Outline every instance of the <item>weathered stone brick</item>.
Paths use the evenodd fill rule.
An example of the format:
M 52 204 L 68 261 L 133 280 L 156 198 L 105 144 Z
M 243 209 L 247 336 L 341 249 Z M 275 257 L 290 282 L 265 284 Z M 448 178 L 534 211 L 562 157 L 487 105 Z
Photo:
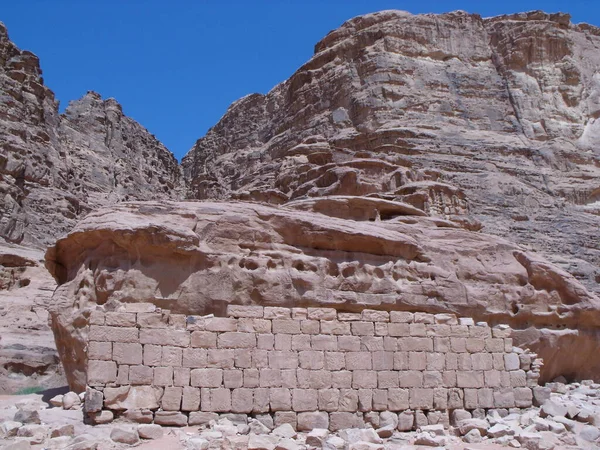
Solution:
M 308 318 L 314 320 L 337 320 L 337 311 L 332 308 L 308 308 Z
M 446 370 L 457 370 L 458 368 L 458 355 L 454 353 L 448 353 L 445 355 L 446 365 Z
M 505 347 L 505 352 L 512 352 L 513 344 L 513 339 L 511 338 L 506 338 L 504 339 Z
M 456 337 L 452 337 L 450 340 L 451 348 L 452 352 L 461 353 L 465 352 L 467 351 L 466 346 L 466 338 Z
M 100 385 L 115 382 L 117 377 L 117 366 L 115 362 L 111 361 L 89 360 L 88 362 L 87 379 L 87 383 L 92 386 Z
M 316 320 L 301 320 L 300 322 L 301 332 L 304 334 L 319 334 L 320 332 L 320 322 Z
M 483 370 L 485 371 L 493 369 L 492 355 L 488 353 L 474 353 L 471 355 L 472 367 L 473 370 Z
M 227 314 L 229 317 L 244 318 L 263 318 L 263 306 L 256 306 L 234 305 L 227 305 Z
M 494 353 L 500 353 L 504 352 L 504 344 L 503 339 L 493 338 L 487 338 L 489 339 L 485 339 L 485 348 L 487 352 Z
M 343 322 L 335 320 L 327 321 L 324 320 L 320 322 L 320 329 L 322 334 L 346 335 L 350 334 L 350 322 Z
M 448 409 L 460 409 L 464 408 L 464 394 L 462 389 L 452 388 L 448 390 Z
M 136 327 L 136 313 L 118 312 L 105 312 L 105 325 L 109 326 L 126 327 Z
M 363 336 L 374 336 L 374 326 L 373 322 L 368 322 L 358 321 L 356 322 L 351 322 L 351 331 L 352 335 Z
M 274 349 L 276 350 L 283 351 L 287 351 L 291 350 L 292 335 L 288 334 L 279 334 L 275 335 L 274 345 Z
M 387 322 L 374 322 L 375 328 L 375 335 L 378 336 L 388 336 L 389 334 L 389 323 Z
M 261 333 L 266 334 L 271 333 L 271 321 L 264 319 L 242 318 L 238 319 L 237 326 L 237 332 L 254 333 Z
M 309 380 L 308 387 L 316 389 L 324 389 L 332 387 L 331 372 L 324 370 L 309 370 L 308 373 Z M 306 388 L 306 384 L 301 387 Z
M 515 398 L 514 391 L 509 388 L 505 389 L 495 389 L 493 394 L 494 398 L 494 406 L 497 408 L 512 408 L 516 406 L 515 402 Z
M 510 374 L 510 383 L 511 387 L 523 387 L 527 386 L 527 379 L 525 371 L 521 370 L 514 370 L 509 372 Z
M 414 312 L 413 322 L 415 323 L 430 324 L 434 324 L 435 320 L 434 315 L 432 314 L 420 312 L 416 312 L 415 314 Z
M 282 369 L 281 371 L 282 387 L 290 389 L 298 387 L 297 376 L 297 371 L 294 369 Z
M 451 328 L 451 336 L 454 337 L 463 337 L 465 338 L 470 336 L 469 331 L 469 327 L 470 326 L 458 324 L 460 325 L 452 325 Z M 462 319 L 459 319 L 459 323 L 460 321 Z
M 208 425 L 211 421 L 215 421 L 215 422 L 219 419 L 219 415 L 216 413 L 204 411 L 198 411 L 194 412 L 191 412 L 189 415 L 188 425 L 191 426 L 204 425 Z
M 168 411 L 178 411 L 181 409 L 182 389 L 181 387 L 166 387 L 162 398 L 161 405 L 163 410 Z
M 493 391 L 495 390 L 488 388 L 484 388 L 482 389 L 478 389 L 477 392 L 478 403 L 477 408 L 485 408 L 487 409 L 495 407 L 494 406 Z
M 169 315 L 161 313 L 152 312 L 150 313 L 137 313 L 137 324 L 142 328 L 167 328 L 168 324 L 168 319 Z
M 481 371 L 458 371 L 457 374 L 457 386 L 460 388 L 480 388 L 484 387 L 483 372 Z
M 136 343 L 140 342 L 138 329 L 133 327 L 114 327 L 95 325 L 91 325 L 88 335 L 88 339 L 91 341 L 110 342 L 123 342 Z
M 342 321 L 348 322 L 355 321 L 361 321 L 362 317 L 361 313 L 353 313 L 339 312 L 337 315 L 337 320 Z
M 259 379 L 259 369 L 243 369 L 243 384 L 244 388 L 256 388 L 260 386 Z
M 388 409 L 391 411 L 401 411 L 409 409 L 409 389 L 391 388 L 388 391 Z
M 373 405 L 372 399 L 373 395 L 372 389 L 358 389 L 358 410 L 363 412 L 368 411 L 372 411 Z
M 313 350 L 336 351 L 338 350 L 337 345 L 337 337 L 332 335 L 311 335 L 311 346 Z
M 493 369 L 501 371 L 505 370 L 504 357 L 504 353 L 493 353 L 492 355 L 493 365 Z
M 491 338 L 492 336 L 491 328 L 486 324 L 485 326 L 478 323 L 474 326 L 470 326 L 469 329 L 469 335 L 474 338 L 478 338 L 482 339 Z
M 174 386 L 179 386 L 184 387 L 190 385 L 190 368 L 176 367 L 173 370 L 173 382 Z
M 519 408 L 528 408 L 532 406 L 533 402 L 533 396 L 532 389 L 528 387 L 518 387 L 513 390 L 515 402 L 515 406 Z
M 360 336 L 339 336 L 337 340 L 338 348 L 341 351 L 360 351 L 361 345 Z
M 411 388 L 409 391 L 409 404 L 411 409 L 423 409 L 428 410 L 433 408 L 433 389 L 415 388 Z
M 422 387 L 423 383 L 423 373 L 419 371 L 411 370 L 406 370 L 408 371 L 403 371 L 399 373 L 399 386 L 408 388 L 415 387 Z
M 216 412 L 230 412 L 232 407 L 231 402 L 231 390 L 226 388 L 216 388 L 214 389 L 203 389 L 201 392 L 201 406 L 204 411 L 205 407 L 205 403 L 208 403 L 208 410 Z M 208 391 L 208 402 L 205 402 L 206 395 L 203 395 L 204 391 Z
M 358 391 L 353 389 L 346 389 L 340 389 L 338 408 L 339 411 L 356 412 L 358 408 Z
M 310 431 L 316 428 L 325 429 L 329 429 L 329 415 L 325 412 L 302 412 L 297 415 L 297 427 L 298 431 Z
M 507 371 L 511 371 L 520 369 L 520 361 L 517 353 L 509 353 L 504 355 L 504 360 L 505 368 Z
M 443 371 L 445 368 L 445 353 L 426 353 L 426 369 L 428 370 Z
M 257 388 L 253 390 L 253 399 L 254 399 L 252 412 L 255 414 L 258 413 L 264 413 L 269 411 L 269 389 L 265 388 Z
M 370 352 L 346 352 L 345 355 L 345 365 L 346 369 L 351 370 L 365 370 L 372 369 L 372 357 Z
M 129 373 L 129 382 L 133 385 L 151 385 L 153 380 L 153 368 L 146 366 L 139 365 L 137 366 L 130 366 Z
M 198 411 L 200 408 L 200 389 L 188 386 L 184 386 L 182 393 L 182 405 L 181 407 L 182 411 Z
M 308 313 L 307 308 L 292 308 L 291 315 L 292 313 L 291 318 L 293 319 L 300 320 L 304 320 L 308 318 Z
M 264 319 L 290 319 L 291 315 L 291 311 L 289 308 L 281 307 L 264 307 Z
M 234 366 L 237 368 L 252 368 L 252 353 L 245 349 L 234 349 Z
M 417 337 L 422 337 L 427 336 L 427 328 L 425 324 L 423 323 L 411 323 L 410 325 L 409 323 L 410 336 Z
M 213 317 L 204 319 L 204 330 L 208 331 L 219 332 L 235 332 L 237 329 L 237 320 L 232 318 L 217 317 Z
M 283 388 L 269 388 L 269 402 L 271 411 L 288 411 L 292 409 L 292 397 L 289 389 Z
M 229 388 L 241 388 L 243 385 L 243 373 L 241 370 L 231 369 L 227 369 L 223 371 L 223 383 L 224 387 Z
M 375 310 L 369 309 L 365 309 L 361 311 L 361 316 L 363 321 L 381 322 L 389 322 L 390 318 L 389 312 L 385 311 Z
M 274 345 L 275 337 L 273 334 L 258 334 L 257 337 L 257 348 L 259 349 L 268 350 L 272 350 L 274 349 Z
M 184 348 L 182 354 L 182 366 L 188 368 L 203 368 L 207 366 L 207 350 L 203 348 Z
M 302 351 L 311 349 L 311 342 L 310 335 L 306 335 L 302 334 L 303 335 L 293 335 L 291 342 L 291 349 L 295 351 Z
M 440 313 L 442 314 L 435 314 L 434 317 L 435 323 L 438 324 L 456 325 L 458 324 L 458 320 L 456 316 L 457 315 L 445 313 Z
M 306 369 L 310 369 L 314 370 L 323 369 L 325 364 L 324 351 L 301 351 L 299 354 L 299 364 L 301 368 Z
M 458 355 L 458 370 L 467 371 L 473 370 L 472 369 L 472 360 L 470 354 L 466 353 L 462 353 Z
M 105 360 L 109 361 L 112 360 L 112 342 L 107 342 L 89 341 L 87 349 L 87 355 L 88 359 L 92 360 Z
M 232 413 L 245 413 L 247 414 L 252 412 L 254 408 L 254 389 L 245 388 L 232 389 Z
M 97 310 L 93 310 L 90 315 L 89 320 L 89 324 L 92 325 L 104 325 L 105 323 L 105 313 L 102 311 Z
M 281 373 L 281 369 L 260 369 L 259 374 L 259 381 L 260 387 L 282 387 Z
M 254 350 L 252 353 L 252 367 L 257 368 L 268 368 L 268 351 L 264 350 Z
M 383 337 L 377 336 L 360 336 L 361 344 L 361 351 L 368 351 L 370 352 L 381 351 L 384 349 L 383 342 Z
M 438 387 L 433 390 L 433 405 L 435 409 L 440 410 L 446 410 L 448 407 L 448 391 L 446 388 L 442 388 Z
M 405 337 L 410 336 L 410 325 L 407 323 L 397 323 L 393 322 L 388 324 L 388 335 L 394 337 Z
M 433 351 L 433 338 L 427 337 L 405 337 L 399 339 L 399 348 L 403 351 Z
M 161 364 L 162 354 L 162 346 L 148 344 L 143 346 L 143 364 L 149 366 L 158 366 Z
M 413 322 L 414 318 L 414 314 L 409 312 L 399 311 L 391 311 L 390 314 L 390 321 L 392 322 L 403 323 L 409 323 Z
M 423 387 L 427 388 L 431 388 L 438 387 L 443 385 L 442 373 L 438 371 L 423 371 Z
M 230 332 L 225 332 L 219 334 L 217 340 L 217 348 L 256 348 L 256 333 Z
M 467 338 L 465 344 L 466 342 L 466 348 L 467 352 L 471 353 L 475 353 L 482 352 L 485 350 L 485 340 L 482 338 Z
M 193 331 L 191 334 L 191 347 L 212 348 L 217 348 L 217 333 L 208 331 Z
M 223 368 L 223 369 L 230 368 L 228 369 L 234 368 L 235 356 L 235 351 L 232 349 L 207 349 L 207 360 L 206 367 Z
M 315 389 L 292 389 L 292 409 L 297 412 L 314 411 L 318 409 L 318 391 Z
M 398 342 L 397 338 L 388 336 L 384 336 L 384 350 L 387 351 L 397 351 L 398 349 Z M 339 337 L 338 339 L 338 345 L 339 343 Z
M 394 370 L 405 371 L 403 370 L 408 370 L 410 369 L 409 365 L 408 352 L 394 352 Z
M 411 370 L 425 370 L 427 366 L 427 353 L 421 352 L 408 352 L 409 360 L 409 366 Z
M 378 411 L 384 411 L 388 409 L 388 391 L 385 389 L 373 389 L 373 410 Z
M 287 319 L 274 319 L 272 322 L 272 329 L 274 334 L 301 334 L 300 322 L 299 320 Z
M 392 370 L 394 367 L 394 352 L 378 351 L 373 351 L 372 354 L 372 368 L 375 370 Z
M 478 390 L 476 389 L 467 388 L 465 389 L 464 390 L 464 407 L 468 410 L 472 410 L 477 408 L 478 406 L 478 396 L 477 394 Z
M 332 381 L 332 387 L 335 388 L 348 389 L 352 387 L 352 371 L 339 371 L 331 373 Z
M 167 346 L 184 347 L 188 347 L 190 344 L 190 334 L 188 331 L 172 329 L 147 329 L 141 328 L 139 334 L 139 339 L 142 344 L 151 344 Z M 120 329 L 126 329 L 125 327 Z
M 456 387 L 457 385 L 457 380 L 456 371 L 447 371 L 449 370 L 442 372 L 442 382 L 444 387 Z
M 360 428 L 364 426 L 364 423 L 362 418 L 362 414 L 358 413 L 346 412 L 333 412 L 329 414 L 329 431 L 335 431 L 352 428 Z
M 214 368 L 201 368 L 197 369 L 193 369 L 190 374 L 191 378 L 190 384 L 194 387 L 208 388 L 212 388 L 221 387 L 223 380 L 223 370 Z
M 375 371 L 369 370 L 354 370 L 352 380 L 352 387 L 356 389 L 370 389 L 377 388 L 377 376 Z
M 269 351 L 268 356 L 269 363 L 269 367 L 275 369 L 294 369 L 298 367 L 298 353 L 290 351 Z
M 493 388 L 500 387 L 501 385 L 501 380 L 500 371 L 496 370 L 486 370 L 488 371 L 484 371 L 484 384 L 486 387 Z
M 119 365 L 118 368 L 116 384 L 121 385 L 126 385 L 130 384 L 129 379 L 129 366 L 127 365 Z
M 153 384 L 156 386 L 169 386 L 173 384 L 173 367 L 154 367 Z
M 326 411 L 331 412 L 337 411 L 339 406 L 339 400 L 340 394 L 339 389 L 332 389 L 322 389 L 318 390 L 318 409 L 322 411 Z
M 382 389 L 395 388 L 399 388 L 399 377 L 397 371 L 389 370 L 385 370 L 377 372 L 378 384 L 378 388 Z
M 345 369 L 345 354 L 342 352 L 325 352 L 325 369 L 332 371 L 336 371 Z
M 168 426 L 172 426 L 183 427 L 188 425 L 188 416 L 178 411 L 157 411 L 154 415 L 154 423 L 157 425 Z

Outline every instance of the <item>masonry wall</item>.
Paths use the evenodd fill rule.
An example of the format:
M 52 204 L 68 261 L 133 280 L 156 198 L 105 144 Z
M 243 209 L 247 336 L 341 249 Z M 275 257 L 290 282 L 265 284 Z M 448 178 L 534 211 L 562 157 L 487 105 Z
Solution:
M 217 413 L 272 414 L 278 422 L 288 422 L 302 429 L 321 427 L 336 429 L 362 425 L 375 411 L 391 411 L 414 416 L 413 426 L 426 418 L 429 423 L 448 423 L 448 412 L 455 409 L 525 408 L 532 405 L 532 387 L 537 385 L 540 361 L 532 354 L 513 347 L 508 326 L 489 327 L 484 323 L 473 324 L 472 319 L 457 319 L 454 315 L 365 310 L 360 313 L 346 313 L 327 308 L 291 308 L 229 305 L 227 317 L 205 317 L 170 314 L 147 304 L 133 304 L 118 312 L 95 311 L 89 318 L 86 411 L 92 419 L 101 416 L 103 408 L 136 420 L 172 425 L 198 424 L 215 417 Z

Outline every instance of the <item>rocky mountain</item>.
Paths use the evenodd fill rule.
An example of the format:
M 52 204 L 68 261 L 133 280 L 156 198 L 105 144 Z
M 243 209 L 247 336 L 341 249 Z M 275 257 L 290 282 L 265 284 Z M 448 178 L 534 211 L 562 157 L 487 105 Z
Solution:
M 63 114 L 59 114 L 58 104 L 53 93 L 44 83 L 38 58 L 32 52 L 19 50 L 9 39 L 5 26 L 0 23 L 0 196 L 0 342 L 0 374 L 43 374 L 56 368 L 58 362 L 55 347 L 47 321 L 47 308 L 55 283 L 43 267 L 43 249 L 73 228 L 79 218 L 99 207 L 127 200 L 178 199 L 182 194 L 182 179 L 177 160 L 153 135 L 132 119 L 123 114 L 121 106 L 113 99 L 103 100 L 97 93 L 89 92 L 82 98 L 70 103 Z
M 484 19 L 477 15 L 458 12 L 439 15 L 414 15 L 398 11 L 386 11 L 353 18 L 315 45 L 315 55 L 292 76 L 265 95 L 255 94 L 238 100 L 204 138 L 200 138 L 182 162 L 190 197 L 201 199 L 239 199 L 284 204 L 307 198 L 335 195 L 363 196 L 404 202 L 433 215 L 512 240 L 538 252 L 576 276 L 587 288 L 600 293 L 600 51 L 600 29 L 586 24 L 572 24 L 568 15 L 533 12 Z

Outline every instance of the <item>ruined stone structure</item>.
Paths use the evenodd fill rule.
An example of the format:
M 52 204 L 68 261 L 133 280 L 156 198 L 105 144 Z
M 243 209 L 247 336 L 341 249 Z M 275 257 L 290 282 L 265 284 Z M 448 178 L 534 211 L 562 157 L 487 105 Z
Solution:
M 103 416 L 102 409 L 125 414 L 131 419 L 167 425 L 200 424 L 217 417 L 217 413 L 273 414 L 276 422 L 292 424 L 300 430 L 327 428 L 334 430 L 363 426 L 370 412 L 389 411 L 401 413 L 408 430 L 424 422 L 449 424 L 449 411 L 457 409 L 526 408 L 532 406 L 532 388 L 537 385 L 541 362 L 534 354 L 513 347 L 510 328 L 506 326 L 489 327 L 486 323 L 474 323 L 472 319 L 458 319 L 452 314 L 430 314 L 366 309 L 359 313 L 339 312 L 332 308 L 293 308 L 229 305 L 226 317 L 173 315 L 150 304 L 137 303 L 113 312 L 98 309 L 91 314 L 87 348 L 87 389 L 85 409 L 92 421 Z

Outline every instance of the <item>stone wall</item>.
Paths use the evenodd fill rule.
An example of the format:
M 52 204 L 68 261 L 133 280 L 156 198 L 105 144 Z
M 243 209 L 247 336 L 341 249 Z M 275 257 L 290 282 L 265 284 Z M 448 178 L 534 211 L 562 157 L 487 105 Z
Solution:
M 447 424 L 451 410 L 527 408 L 532 405 L 532 387 L 536 386 L 541 362 L 534 354 L 513 347 L 510 328 L 506 326 L 493 327 L 451 315 L 367 310 L 357 313 L 338 312 L 330 308 L 293 308 L 246 306 L 228 306 L 227 317 L 203 317 L 172 314 L 148 304 L 132 304 L 117 312 L 94 311 L 90 317 L 85 411 L 92 420 L 98 422 L 112 413 L 136 420 L 171 425 L 200 424 L 216 417 L 219 412 L 257 415 L 272 414 L 277 423 L 289 422 L 301 429 L 316 427 L 335 429 L 361 426 L 370 415 L 379 411 L 397 411 L 411 427 L 423 422 Z

